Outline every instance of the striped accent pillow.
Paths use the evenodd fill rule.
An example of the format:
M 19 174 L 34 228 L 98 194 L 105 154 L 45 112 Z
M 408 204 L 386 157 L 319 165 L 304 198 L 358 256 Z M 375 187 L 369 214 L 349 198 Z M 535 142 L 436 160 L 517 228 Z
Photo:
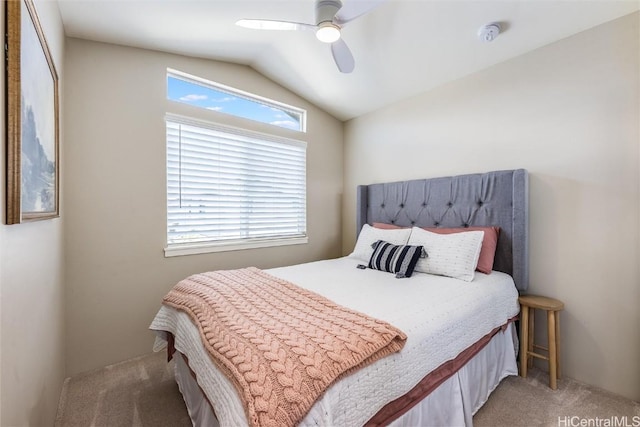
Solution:
M 382 240 L 377 240 L 372 246 L 373 250 L 368 266 L 369 268 L 396 274 L 396 278 L 402 278 L 411 276 L 420 257 L 426 257 L 426 253 L 422 246 L 394 245 Z

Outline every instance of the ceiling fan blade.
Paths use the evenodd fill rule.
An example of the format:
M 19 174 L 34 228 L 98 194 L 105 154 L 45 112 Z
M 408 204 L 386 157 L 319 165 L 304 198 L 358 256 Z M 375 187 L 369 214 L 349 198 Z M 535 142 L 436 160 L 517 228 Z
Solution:
M 331 49 L 334 60 L 340 72 L 345 73 L 350 73 L 354 70 L 355 66 L 355 61 L 353 56 L 350 50 L 344 40 L 340 39 L 339 40 L 331 44 Z
M 241 19 L 236 22 L 236 25 L 246 28 L 252 29 L 267 30 L 315 30 L 317 26 L 308 24 L 295 22 L 273 20 L 251 19 Z
M 373 10 L 386 0 L 348 0 L 336 14 L 334 21 L 341 26 Z

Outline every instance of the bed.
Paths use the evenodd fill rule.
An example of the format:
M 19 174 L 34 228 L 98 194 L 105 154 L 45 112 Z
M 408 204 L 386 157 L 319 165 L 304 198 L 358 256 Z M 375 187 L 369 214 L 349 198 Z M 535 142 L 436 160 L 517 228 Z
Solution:
M 323 296 L 336 303 L 389 323 L 404 332 L 407 338 L 403 348 L 337 380 L 331 384 L 300 421 L 298 425 L 472 425 L 472 417 L 504 377 L 517 374 L 516 358 L 517 338 L 513 321 L 518 314 L 517 293 L 526 289 L 528 282 L 528 176 L 524 169 L 447 177 L 360 186 L 357 190 L 357 227 L 359 234 L 354 252 L 347 257 L 267 270 L 268 274 Z M 400 280 L 392 274 L 370 268 L 361 269 L 370 253 L 359 253 L 379 236 L 415 235 L 420 243 L 418 227 L 473 229 L 478 226 L 499 228 L 491 274 L 472 272 L 471 280 L 418 272 Z M 149 327 L 157 333 L 154 350 L 159 351 L 168 346 L 174 352 L 176 378 L 195 426 L 233 426 L 250 424 L 235 384 L 210 360 L 197 328 L 185 312 L 163 305 Z M 428 239 L 441 239 L 427 231 Z M 429 268 L 438 268 L 433 258 Z M 474 231 L 457 235 L 473 236 Z

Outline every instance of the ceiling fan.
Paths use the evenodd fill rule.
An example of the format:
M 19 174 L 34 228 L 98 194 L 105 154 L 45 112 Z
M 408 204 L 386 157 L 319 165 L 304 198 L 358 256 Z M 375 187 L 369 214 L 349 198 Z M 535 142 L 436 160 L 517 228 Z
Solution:
M 346 24 L 371 11 L 385 0 L 371 0 L 361 1 L 351 0 L 343 6 L 341 0 L 318 0 L 316 4 L 316 25 L 312 24 L 274 20 L 250 19 L 237 20 L 236 25 L 247 28 L 265 30 L 310 30 L 315 31 L 316 36 L 320 41 L 331 45 L 331 51 L 335 62 L 339 70 L 343 73 L 350 73 L 354 70 L 355 62 L 353 55 L 347 45 L 341 37 L 341 30 Z

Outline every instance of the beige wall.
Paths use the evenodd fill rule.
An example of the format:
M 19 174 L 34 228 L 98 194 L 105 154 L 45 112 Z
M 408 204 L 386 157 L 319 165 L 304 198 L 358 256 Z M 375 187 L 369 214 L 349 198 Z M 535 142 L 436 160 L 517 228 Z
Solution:
M 341 201 L 343 173 L 343 130 L 342 123 L 248 67 L 68 38 L 66 56 L 67 80 L 65 99 L 66 124 L 65 193 L 65 244 L 67 283 L 67 366 L 69 375 L 150 352 L 154 335 L 147 329 L 165 293 L 179 280 L 190 274 L 209 270 L 236 268 L 252 265 L 265 268 L 339 256 L 341 252 Z M 308 142 L 308 244 L 282 247 L 165 258 L 163 252 L 166 236 L 165 114 L 170 103 L 166 99 L 166 67 L 173 68 L 308 110 L 307 134 L 301 138 Z M 218 118 L 228 124 L 243 125 L 242 120 L 218 113 Z M 279 134 L 296 138 L 299 133 L 282 129 Z M 251 128 L 260 131 L 273 126 L 254 123 Z
M 567 306 L 561 317 L 563 369 L 566 375 L 640 401 L 640 309 L 640 234 L 639 33 L 638 12 L 534 51 L 448 85 L 345 123 L 345 193 L 343 253 L 349 253 L 354 243 L 355 186 L 359 184 L 526 167 L 530 173 L 530 292 L 560 298 Z
M 5 426 L 38 426 L 53 425 L 60 392 L 65 374 L 64 294 L 63 287 L 63 218 L 8 226 L 4 224 L 5 206 L 5 175 L 3 166 L 0 176 L 0 208 L 3 218 L 0 225 L 0 274 L 1 374 L 1 412 L 0 425 Z M 36 1 L 36 7 L 60 80 L 60 95 L 63 90 L 65 40 L 57 3 Z M 4 129 L 5 113 L 5 100 L 0 103 L 0 120 Z M 4 94 L 4 67 L 0 67 L 0 93 Z M 3 142 L 0 157 L 0 164 L 4 165 L 6 153 Z M 61 152 L 64 147 L 63 131 L 61 137 Z M 0 24 L 4 35 L 4 18 Z

